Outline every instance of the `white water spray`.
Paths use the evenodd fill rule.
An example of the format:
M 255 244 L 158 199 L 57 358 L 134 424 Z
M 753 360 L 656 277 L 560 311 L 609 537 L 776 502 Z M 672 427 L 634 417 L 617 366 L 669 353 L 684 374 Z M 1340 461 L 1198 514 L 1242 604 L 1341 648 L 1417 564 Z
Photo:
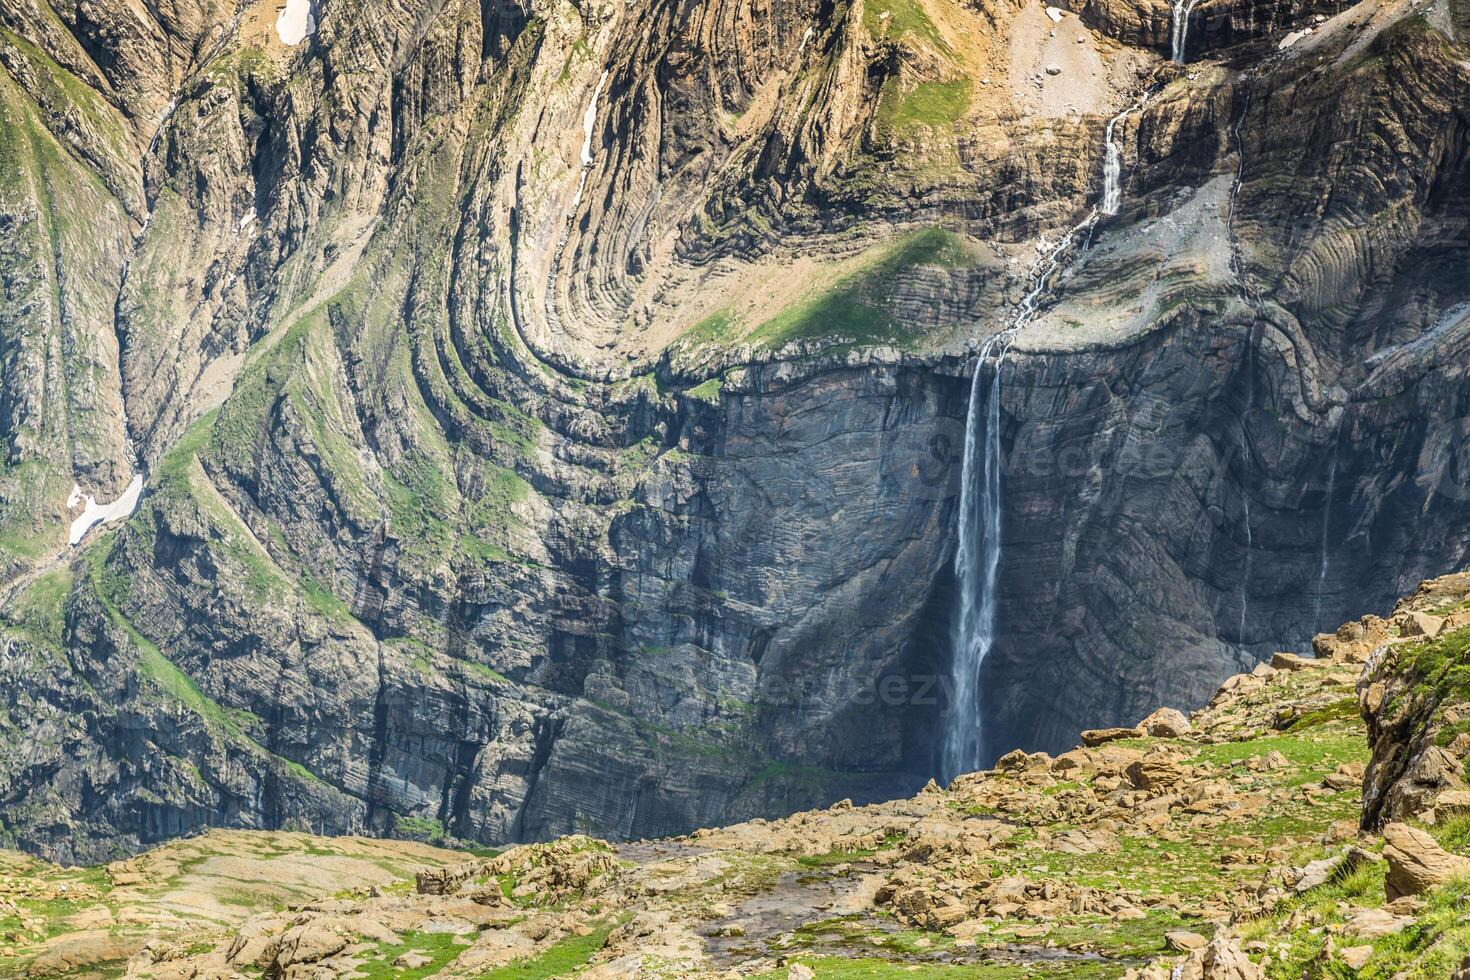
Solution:
M 1189 26 L 1189 18 L 1198 0 L 1175 0 L 1173 7 L 1171 38 L 1171 57 L 1174 62 L 1181 64 L 1186 63 L 1186 49 Z
M 1314 609 L 1313 630 L 1321 629 L 1321 619 L 1323 595 L 1329 564 L 1329 537 L 1331 522 L 1332 508 L 1338 464 L 1335 452 L 1329 465 L 1325 499 L 1324 503 L 1319 546 L 1319 571 L 1317 579 Z
M 1104 215 L 1112 216 L 1120 212 L 1122 200 L 1121 178 L 1122 172 L 1122 159 L 1121 148 L 1114 138 L 1116 125 L 1133 112 L 1141 110 L 1146 103 L 1149 93 L 1145 92 L 1139 100 L 1109 120 L 1105 128 L 1104 183 L 1100 209 Z
M 983 714 L 981 708 L 981 668 L 995 640 L 997 620 L 997 580 L 1001 543 L 1001 480 L 1000 405 L 1002 368 L 1011 338 L 1007 332 L 991 337 L 981 350 L 972 382 L 966 432 L 979 433 L 981 406 L 985 404 L 984 442 L 968 435 L 963 459 L 958 541 L 954 566 L 959 589 L 959 614 L 953 631 L 953 705 L 966 707 L 965 712 L 955 711 L 946 733 L 942 760 L 945 779 L 978 768 L 985 758 Z M 982 390 L 983 367 L 991 352 L 999 349 L 987 396 Z

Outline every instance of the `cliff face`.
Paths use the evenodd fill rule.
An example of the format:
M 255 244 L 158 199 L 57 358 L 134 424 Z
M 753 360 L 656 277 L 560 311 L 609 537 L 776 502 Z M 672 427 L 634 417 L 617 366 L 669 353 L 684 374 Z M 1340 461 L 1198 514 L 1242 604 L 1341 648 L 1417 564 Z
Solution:
M 1199 711 L 1159 708 L 1132 725 L 1082 733 L 1082 742 L 1057 755 L 1008 750 L 994 766 L 898 799 L 860 806 L 847 799 L 773 820 L 752 820 L 660 840 L 612 843 L 579 834 L 493 851 L 447 850 L 412 841 L 216 829 L 96 867 L 61 867 L 0 850 L 0 924 L 6 929 L 0 957 L 19 976 L 112 972 L 138 978 L 353 977 L 410 970 L 422 977 L 571 976 L 629 978 L 1045 977 L 1063 980 L 1297 980 L 1304 976 L 1394 976 L 1409 980 L 1457 980 L 1470 970 L 1470 795 L 1459 775 L 1469 755 L 1470 574 L 1425 581 L 1387 620 L 1370 614 L 1316 638 L 1317 658 L 1282 653 L 1224 681 Z
M 1360 5 L 1319 23 L 1315 8 L 1233 13 L 1241 28 L 1197 36 L 1189 70 L 1159 62 L 1158 10 L 1082 9 L 1055 22 L 1038 6 L 924 2 L 391 3 L 367 0 L 155 10 L 145 29 L 129 8 L 0 2 L 4 113 L 5 364 L 0 390 L 8 441 L 0 492 L 7 570 L 0 826 L 20 846 L 71 858 L 131 848 L 206 824 L 403 832 L 425 818 L 464 838 L 498 842 L 578 831 L 641 837 L 848 796 L 893 796 L 929 777 L 947 704 L 959 463 L 974 362 L 970 341 L 1003 329 L 1034 277 L 1037 240 L 1074 226 L 1100 194 L 1105 123 L 1116 116 L 1124 207 L 1081 235 L 1006 358 L 1000 388 L 1005 461 L 998 642 L 985 662 L 984 711 L 996 743 L 1056 748 L 1085 728 L 1205 699 L 1221 678 L 1363 605 L 1383 605 L 1430 571 L 1464 563 L 1466 539 L 1466 72 L 1458 6 Z M 137 471 L 147 490 L 135 516 L 64 548 L 81 493 L 112 501 Z M 1317 25 L 1281 51 L 1282 32 Z

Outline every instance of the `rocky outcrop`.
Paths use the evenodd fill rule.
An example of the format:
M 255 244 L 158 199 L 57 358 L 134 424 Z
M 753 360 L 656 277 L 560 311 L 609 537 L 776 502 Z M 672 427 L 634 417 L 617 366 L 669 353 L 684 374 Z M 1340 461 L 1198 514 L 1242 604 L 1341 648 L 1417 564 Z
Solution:
M 1464 680 L 1466 651 L 1470 646 L 1470 575 L 1455 575 L 1427 582 L 1395 608 L 1391 620 L 1365 619 L 1361 630 L 1381 642 L 1369 655 L 1357 689 L 1374 754 L 1365 779 L 1364 826 L 1373 828 L 1413 818 L 1433 822 L 1441 799 L 1448 817 L 1457 811 L 1470 779 L 1470 692 Z M 1349 627 L 1338 633 L 1358 633 Z
M 1383 832 L 1385 843 L 1384 856 L 1388 865 L 1386 882 L 1387 896 L 1390 901 L 1405 896 L 1417 895 L 1435 886 L 1444 884 L 1455 878 L 1470 875 L 1470 860 L 1446 851 L 1426 832 L 1404 824 L 1395 823 L 1385 826 Z

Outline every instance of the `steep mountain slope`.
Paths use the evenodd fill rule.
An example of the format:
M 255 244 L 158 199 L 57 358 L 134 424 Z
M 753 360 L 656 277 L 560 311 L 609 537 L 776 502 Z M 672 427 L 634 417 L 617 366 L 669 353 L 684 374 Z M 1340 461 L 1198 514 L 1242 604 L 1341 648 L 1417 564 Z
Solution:
M 64 869 L 13 856 L 9 886 L 0 883 L 0 924 L 9 936 L 0 961 L 41 977 L 65 965 L 75 977 L 125 968 L 126 976 L 162 978 L 311 977 L 584 977 L 961 978 L 997 980 L 1031 977 L 1226 980 L 1347 976 L 1442 980 L 1469 969 L 1470 793 L 1466 788 L 1470 574 L 1428 582 L 1385 620 L 1371 615 L 1318 638 L 1319 660 L 1283 655 L 1227 680 L 1204 709 L 1189 716 L 1163 708 L 1133 727 L 1085 733 L 1083 744 L 1057 756 L 1009 751 L 994 770 L 966 774 L 945 789 L 931 784 L 915 797 L 858 808 L 849 801 L 780 819 L 702 830 L 680 839 L 612 845 L 580 835 L 471 857 L 398 842 L 317 839 L 298 834 L 213 832 L 100 868 Z M 416 858 L 425 866 L 409 881 L 403 867 Z M 1410 801 L 1383 814 L 1381 801 Z M 1431 758 L 1449 766 L 1431 777 Z
M 8 441 L 0 492 L 7 571 L 0 830 L 21 847 L 66 859 L 95 859 L 210 825 L 401 833 L 425 819 L 464 839 L 502 841 L 576 832 L 642 837 L 852 796 L 873 799 L 916 789 L 934 770 L 949 667 L 956 491 L 971 374 L 974 342 L 1005 327 L 1042 268 L 1037 248 L 1087 216 L 1102 191 L 1108 120 L 1118 151 L 1122 209 L 1093 223 L 1041 285 L 1042 310 L 1014 340 L 999 385 L 1006 462 L 998 641 L 986 661 L 984 713 L 995 743 L 1060 748 L 1082 728 L 1203 702 L 1219 680 L 1360 605 L 1384 605 L 1431 569 L 1463 565 L 1466 547 L 1466 91 L 1464 4 L 1365 3 L 1344 11 L 1204 3 L 1193 16 L 1187 68 L 1166 62 L 1170 7 L 1093 4 L 1051 16 L 1040 5 L 929 0 L 596 3 L 342 1 L 158 7 L 0 1 L 6 166 L 3 407 Z M 147 489 L 135 515 L 65 547 L 85 494 L 110 502 L 137 473 Z

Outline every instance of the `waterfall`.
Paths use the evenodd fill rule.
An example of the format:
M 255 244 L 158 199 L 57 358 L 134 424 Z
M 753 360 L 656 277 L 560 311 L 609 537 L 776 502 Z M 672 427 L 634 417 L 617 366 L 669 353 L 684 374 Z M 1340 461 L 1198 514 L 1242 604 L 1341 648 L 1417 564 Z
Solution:
M 1239 586 L 1240 610 L 1237 638 L 1242 649 L 1246 646 L 1245 633 L 1249 601 L 1248 587 L 1252 572 L 1253 546 L 1253 534 L 1251 525 L 1249 493 L 1242 488 L 1244 527 L 1246 540 L 1243 569 Z
M 1121 208 L 1122 198 L 1121 180 L 1122 164 L 1121 148 L 1114 138 L 1115 126 L 1130 114 L 1143 108 L 1150 94 L 1146 91 L 1137 101 L 1110 119 L 1106 126 L 1104 136 L 1105 147 L 1103 176 L 1104 180 L 1102 197 L 1099 209 L 1103 215 L 1116 215 Z
M 1319 539 L 1319 561 L 1312 627 L 1313 634 L 1322 628 L 1322 605 L 1324 588 L 1329 566 L 1329 538 L 1339 458 L 1338 449 L 1338 441 L 1340 437 L 1341 421 L 1340 419 L 1335 433 L 1327 473 L 1326 487 Z
M 1043 254 L 1011 325 L 989 338 L 980 350 L 971 386 L 962 468 L 955 567 L 959 606 L 953 628 L 950 704 L 941 759 L 942 776 L 947 780 L 977 769 L 987 761 L 981 700 L 981 669 L 998 635 L 998 574 L 1002 542 L 1002 461 L 1000 405 L 1003 364 L 1015 337 L 1037 314 L 1051 281 L 1082 234 L 1089 234 L 1104 214 L 1116 214 L 1121 205 L 1121 152 L 1112 139 L 1117 122 L 1143 107 L 1150 93 L 1146 93 L 1110 120 L 1105 131 L 1104 189 L 1101 202 L 1054 245 L 1044 239 L 1038 249 Z M 984 366 L 993 352 L 997 356 L 987 391 L 982 399 Z
M 1121 208 L 1121 151 L 1113 139 L 1114 126 L 1117 121 L 1116 117 L 1108 123 L 1105 136 L 1104 185 L 1101 207 L 1103 214 L 1116 215 Z
M 1189 25 L 1189 19 L 1193 9 L 1198 0 L 1175 0 L 1173 7 L 1171 38 L 1171 57 L 1174 62 L 1181 64 L 1186 63 L 1186 48 Z
M 1249 601 L 1249 583 L 1252 575 L 1253 547 L 1249 490 L 1246 485 L 1246 476 L 1250 470 L 1250 439 L 1248 426 L 1251 412 L 1254 408 L 1255 390 L 1254 367 L 1254 339 L 1255 325 L 1253 322 L 1247 337 L 1246 365 L 1247 373 L 1247 394 L 1245 408 L 1241 418 L 1242 466 L 1242 478 L 1241 487 L 1245 541 L 1245 549 L 1241 579 L 1239 585 L 1240 608 L 1237 641 L 1242 648 L 1246 647 L 1245 633 Z
M 997 580 L 1001 543 L 1001 472 L 1000 403 L 1002 370 L 1010 339 L 1008 331 L 990 337 L 980 352 L 972 382 L 967 419 L 967 434 L 962 469 L 958 543 L 954 565 L 959 592 L 959 613 L 953 631 L 952 706 L 943 748 L 943 774 L 945 779 L 980 768 L 985 759 L 980 672 L 995 638 L 997 619 Z M 993 350 L 998 350 L 987 397 L 982 394 L 983 366 Z M 985 407 L 983 446 L 975 434 L 979 432 L 982 402 Z

